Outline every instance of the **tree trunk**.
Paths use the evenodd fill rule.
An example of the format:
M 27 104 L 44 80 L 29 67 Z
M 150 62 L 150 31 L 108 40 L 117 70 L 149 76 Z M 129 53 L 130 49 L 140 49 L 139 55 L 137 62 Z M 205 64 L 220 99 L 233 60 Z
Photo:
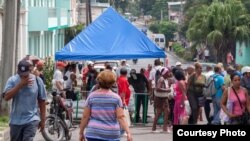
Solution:
M 18 21 L 17 23 L 18 15 L 18 1 L 16 0 L 5 0 L 4 10 L 3 29 L 2 44 L 2 51 L 1 66 L 3 66 L 0 73 L 1 79 L 0 78 L 1 83 L 0 87 L 0 91 L 2 94 L 5 85 L 9 77 L 13 75 L 15 73 L 16 63 L 15 57 L 16 55 L 17 39 L 18 34 L 17 33 L 17 29 Z M 9 108 L 8 107 L 8 103 L 2 99 L 2 96 L 0 96 L 0 116 L 5 115 L 9 114 L 8 113 Z

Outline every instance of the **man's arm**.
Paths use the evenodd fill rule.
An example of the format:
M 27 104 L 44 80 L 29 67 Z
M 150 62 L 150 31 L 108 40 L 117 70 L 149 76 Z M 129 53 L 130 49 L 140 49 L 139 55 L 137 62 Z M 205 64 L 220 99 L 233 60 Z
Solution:
M 21 83 L 19 83 L 12 88 L 11 88 L 4 93 L 4 99 L 7 101 L 11 99 L 17 94 L 19 90 L 25 86 L 27 86 L 29 84 L 33 83 L 33 81 L 29 79 L 29 77 L 25 78 L 22 78 L 20 82 Z M 7 89 L 6 87 L 7 90 L 9 86 L 10 87 L 12 86 L 8 85 L 9 84 L 11 83 L 9 79 L 7 83 Z
M 45 126 L 46 114 L 46 104 L 45 100 L 40 100 L 39 98 L 38 103 L 40 110 L 40 116 L 41 120 L 39 125 L 40 131 L 43 131 Z

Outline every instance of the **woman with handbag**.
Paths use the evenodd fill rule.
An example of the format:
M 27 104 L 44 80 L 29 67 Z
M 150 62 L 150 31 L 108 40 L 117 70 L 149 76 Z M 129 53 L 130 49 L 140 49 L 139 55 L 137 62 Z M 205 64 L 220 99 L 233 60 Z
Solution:
M 188 110 L 186 109 L 190 108 L 187 98 L 186 94 L 187 92 L 185 77 L 184 72 L 182 70 L 178 70 L 174 72 L 174 75 L 177 81 L 176 81 L 174 89 L 176 94 L 175 98 L 174 113 L 174 123 L 175 125 L 184 124 L 188 124 L 189 115 L 190 111 L 190 109 Z
M 164 114 L 164 118 L 163 131 L 164 132 L 170 133 L 171 131 L 167 129 L 169 127 L 167 126 L 168 122 L 169 106 L 168 99 L 168 95 L 171 91 L 170 86 L 171 88 L 171 85 L 168 80 L 171 76 L 171 73 L 169 69 L 167 68 L 162 68 L 161 71 L 161 76 L 157 82 L 156 87 L 154 101 L 154 107 L 156 111 L 156 113 L 153 124 L 152 131 L 152 132 L 156 132 L 156 127 L 158 120 L 162 113 Z
M 233 73 L 231 76 L 232 87 L 230 87 L 230 91 L 229 94 L 227 88 L 223 93 L 222 99 L 221 102 L 221 107 L 222 109 L 230 119 L 229 123 L 227 124 L 232 124 L 236 125 L 241 124 L 249 124 L 249 120 L 250 104 L 248 97 L 248 93 L 246 89 L 240 86 L 241 78 L 241 76 L 237 73 Z M 229 100 L 232 104 L 232 108 L 230 109 L 227 108 L 227 103 Z M 228 96 L 229 95 L 229 98 Z
M 192 111 L 189 122 L 191 124 L 197 124 L 198 118 L 200 117 L 201 122 L 202 120 L 202 108 L 200 107 L 203 107 L 205 103 L 205 98 L 203 94 L 203 89 L 205 86 L 206 78 L 202 73 L 202 66 L 199 62 L 195 63 L 195 73 L 188 78 L 187 89 L 188 92 L 187 93 L 188 100 L 189 100 Z

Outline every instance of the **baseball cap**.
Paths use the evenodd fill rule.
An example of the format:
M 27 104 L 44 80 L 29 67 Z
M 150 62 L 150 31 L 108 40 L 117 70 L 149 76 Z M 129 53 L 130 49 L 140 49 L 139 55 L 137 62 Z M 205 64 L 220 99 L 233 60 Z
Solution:
M 86 61 L 87 65 L 91 65 L 95 64 L 91 61 L 87 61 L 87 63 Z
M 250 67 L 248 66 L 246 66 L 242 68 L 241 71 L 242 74 L 249 72 L 250 72 Z
M 66 64 L 62 62 L 57 62 L 56 65 L 58 67 L 66 67 Z
M 175 62 L 177 63 L 174 65 L 178 66 L 183 64 L 180 62 Z
M 23 60 L 19 62 L 18 65 L 18 69 L 17 73 L 22 76 L 28 75 L 30 72 L 30 63 L 27 61 Z

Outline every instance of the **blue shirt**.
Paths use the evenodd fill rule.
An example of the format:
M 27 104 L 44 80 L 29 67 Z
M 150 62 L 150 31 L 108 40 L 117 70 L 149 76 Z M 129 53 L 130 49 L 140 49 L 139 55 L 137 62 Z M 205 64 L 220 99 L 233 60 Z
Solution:
M 15 125 L 23 125 L 31 122 L 36 120 L 40 122 L 40 119 L 38 107 L 38 99 L 42 100 L 46 100 L 46 91 L 43 83 L 41 79 L 38 76 L 36 81 L 36 76 L 32 74 L 31 73 L 29 77 L 33 80 L 33 82 L 32 86 L 26 86 L 20 89 L 17 94 L 16 93 L 12 99 L 12 104 L 10 116 L 10 124 Z M 20 83 L 21 79 L 19 75 L 18 74 L 9 78 L 7 82 L 4 90 L 4 94 L 13 88 L 18 84 Z M 40 89 L 38 93 L 38 84 Z
M 222 98 L 223 90 L 222 92 L 222 87 L 224 84 L 224 77 L 219 74 L 215 74 L 213 75 L 215 82 L 214 80 L 215 84 L 216 92 L 215 96 L 220 98 L 221 96 Z

